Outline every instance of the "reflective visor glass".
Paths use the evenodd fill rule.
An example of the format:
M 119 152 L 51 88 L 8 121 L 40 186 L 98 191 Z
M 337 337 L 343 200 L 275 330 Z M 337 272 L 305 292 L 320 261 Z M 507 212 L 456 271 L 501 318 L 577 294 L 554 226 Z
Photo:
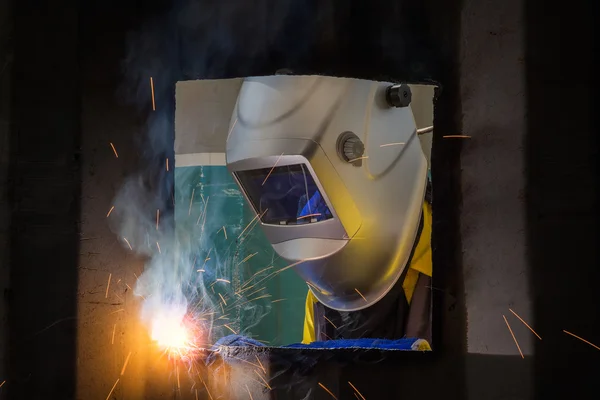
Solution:
M 237 178 L 255 209 L 262 217 L 262 222 L 267 224 L 284 225 L 297 225 L 317 222 L 333 218 L 331 212 L 308 168 L 303 164 L 293 164 L 295 165 L 278 166 L 274 168 L 267 168 L 234 172 Z

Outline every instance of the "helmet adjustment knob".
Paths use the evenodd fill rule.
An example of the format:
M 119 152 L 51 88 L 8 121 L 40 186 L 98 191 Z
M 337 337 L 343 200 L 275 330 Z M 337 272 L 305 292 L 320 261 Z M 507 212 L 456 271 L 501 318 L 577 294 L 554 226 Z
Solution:
M 343 132 L 339 137 L 337 141 L 337 146 L 338 154 L 342 160 L 352 164 L 358 167 L 362 165 L 362 158 L 364 154 L 365 148 L 363 143 L 357 135 L 352 132 Z

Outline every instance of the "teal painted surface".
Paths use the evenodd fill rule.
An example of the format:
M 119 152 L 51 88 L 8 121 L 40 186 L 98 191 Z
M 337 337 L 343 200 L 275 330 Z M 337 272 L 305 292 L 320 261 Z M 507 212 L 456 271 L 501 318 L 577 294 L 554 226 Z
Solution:
M 212 321 L 212 341 L 235 331 L 265 342 L 273 346 L 301 342 L 307 285 L 290 269 L 275 273 L 288 264 L 276 255 L 257 223 L 255 217 L 226 167 L 221 166 L 176 167 L 175 172 L 175 219 L 177 240 L 181 256 L 189 260 L 189 264 L 198 274 L 197 280 L 190 283 L 198 293 L 191 307 L 197 307 L 197 317 Z

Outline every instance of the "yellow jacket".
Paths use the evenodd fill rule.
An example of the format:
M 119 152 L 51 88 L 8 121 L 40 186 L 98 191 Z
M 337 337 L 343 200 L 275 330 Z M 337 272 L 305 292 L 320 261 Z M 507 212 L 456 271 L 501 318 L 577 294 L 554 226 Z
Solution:
M 410 265 L 402 285 L 408 302 L 410 304 L 418 279 L 419 273 L 432 277 L 432 252 L 431 245 L 432 215 L 431 206 L 426 202 L 424 202 L 423 209 L 423 225 L 422 232 L 410 263 Z M 309 289 L 306 299 L 305 308 L 305 314 L 302 344 L 308 344 L 316 340 L 315 336 L 314 321 L 314 305 L 318 300 Z

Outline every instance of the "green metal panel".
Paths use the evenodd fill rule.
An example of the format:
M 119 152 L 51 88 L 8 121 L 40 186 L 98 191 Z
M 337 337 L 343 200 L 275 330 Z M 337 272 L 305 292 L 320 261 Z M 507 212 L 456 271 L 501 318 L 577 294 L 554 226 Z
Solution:
M 236 332 L 263 341 L 272 346 L 301 342 L 307 285 L 290 269 L 277 273 L 288 264 L 276 255 L 257 223 L 255 215 L 248 206 L 242 194 L 225 166 L 195 166 L 175 168 L 175 218 L 177 242 L 183 257 L 189 258 L 191 266 L 199 275 L 197 280 L 191 283 L 197 291 L 197 297 L 191 307 L 198 305 L 205 311 L 195 313 L 205 319 L 213 321 L 212 340 Z

